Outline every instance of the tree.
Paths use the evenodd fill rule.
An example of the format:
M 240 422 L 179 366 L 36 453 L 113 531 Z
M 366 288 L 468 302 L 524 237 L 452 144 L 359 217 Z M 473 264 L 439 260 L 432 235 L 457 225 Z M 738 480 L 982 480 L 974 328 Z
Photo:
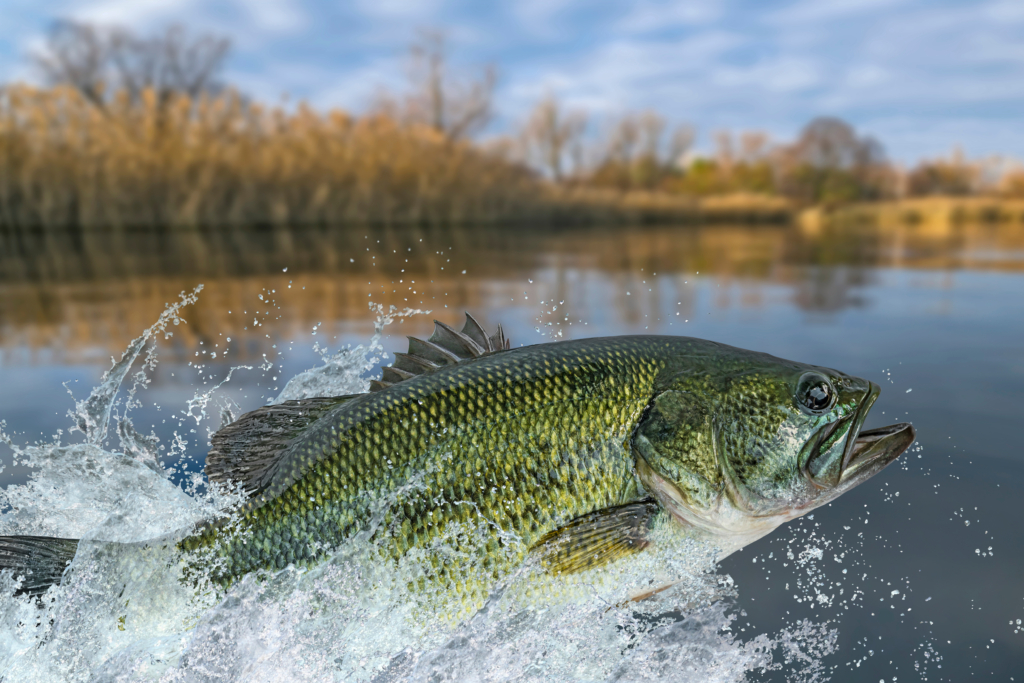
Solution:
M 448 71 L 446 35 L 438 30 L 422 31 L 412 48 L 409 74 L 412 90 L 405 103 L 405 118 L 412 121 L 427 124 L 452 141 L 470 137 L 477 133 L 489 123 L 493 115 L 492 103 L 497 77 L 493 66 L 487 65 L 478 79 L 453 80 Z
M 584 113 L 576 111 L 565 112 L 554 95 L 549 94 L 540 101 L 531 114 L 522 135 L 528 158 L 536 165 L 542 168 L 556 181 L 562 180 L 564 176 L 563 169 L 566 161 L 571 162 L 574 173 L 580 170 L 582 152 L 581 141 L 587 125 L 587 119 Z
M 753 164 L 765 159 L 769 148 L 769 138 L 766 133 L 759 131 L 745 131 L 740 134 L 740 159 L 742 163 Z
M 101 107 L 104 103 L 104 90 L 110 66 L 110 41 L 107 33 L 94 26 L 70 21 L 57 21 L 51 29 L 44 48 L 33 57 L 49 82 L 54 85 L 71 85 L 81 92 L 88 100 Z
M 943 195 L 948 196 L 966 196 L 974 193 L 977 180 L 977 170 L 967 166 L 959 166 L 942 160 L 922 162 L 907 175 L 907 195 L 914 196 Z
M 693 144 L 695 137 L 695 131 L 692 126 L 685 124 L 681 124 L 674 130 L 670 140 L 668 155 L 668 161 L 673 167 L 681 168 L 684 166 L 687 155 Z
M 803 130 L 799 139 L 791 146 L 780 148 L 777 158 L 777 174 L 781 191 L 799 201 L 810 203 L 837 203 L 860 200 L 878 199 L 893 194 L 894 173 L 886 158 L 882 144 L 870 137 L 858 137 L 852 127 L 840 119 L 829 117 L 820 117 L 811 121 Z
M 1024 169 L 1017 167 L 1006 172 L 999 182 L 998 189 L 999 193 L 1005 196 L 1013 197 L 1024 198 Z
M 663 185 L 666 179 L 678 173 L 682 160 L 692 143 L 694 135 L 691 127 L 684 125 L 678 126 L 670 137 L 667 149 L 664 143 L 666 124 L 663 118 L 653 111 L 646 111 L 636 114 L 626 114 L 614 124 L 605 147 L 604 158 L 592 174 L 590 180 L 597 185 L 616 187 L 620 189 L 655 189 Z
M 35 60 L 50 84 L 64 84 L 73 86 L 98 107 L 105 108 L 108 100 L 117 91 L 124 91 L 132 101 L 138 101 L 144 91 L 152 90 L 161 106 L 178 94 L 194 97 L 221 89 L 217 76 L 229 51 L 230 43 L 227 38 L 210 35 L 190 36 L 182 26 L 170 26 L 161 34 L 143 39 L 120 27 L 103 27 L 65 19 L 55 23 L 49 33 L 45 45 L 35 56 Z

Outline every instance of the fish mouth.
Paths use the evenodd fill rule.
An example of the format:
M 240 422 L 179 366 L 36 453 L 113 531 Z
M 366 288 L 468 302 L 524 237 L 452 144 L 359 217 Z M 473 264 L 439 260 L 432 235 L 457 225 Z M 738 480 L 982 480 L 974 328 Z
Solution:
M 901 423 L 868 430 L 861 430 L 868 413 L 880 394 L 880 387 L 873 382 L 869 382 L 869 389 L 863 404 L 856 414 L 843 456 L 837 489 L 844 491 L 855 486 L 869 478 L 897 459 L 917 439 L 914 427 L 908 423 Z
M 866 480 L 894 461 L 914 442 L 916 435 L 914 428 L 908 423 L 901 423 L 868 430 L 861 429 L 870 410 L 880 394 L 880 386 L 871 381 L 862 404 L 854 413 L 827 426 L 817 438 L 817 448 L 818 452 L 840 430 L 849 429 L 839 470 L 830 483 L 818 481 L 806 471 L 808 478 L 817 489 L 832 489 L 835 496 Z
M 896 424 L 859 432 L 848 448 L 848 452 L 844 456 L 844 462 L 838 486 L 845 490 L 857 485 L 875 474 L 898 458 L 916 440 L 916 432 L 912 424 L 906 423 Z
M 868 382 L 869 387 L 863 403 L 856 412 L 854 417 L 854 421 L 850 428 L 850 433 L 847 439 L 846 447 L 843 456 L 840 473 L 845 473 L 851 462 L 855 451 L 857 450 L 856 442 L 860 436 L 861 430 L 869 412 L 879 396 L 881 391 L 880 386 L 873 382 Z

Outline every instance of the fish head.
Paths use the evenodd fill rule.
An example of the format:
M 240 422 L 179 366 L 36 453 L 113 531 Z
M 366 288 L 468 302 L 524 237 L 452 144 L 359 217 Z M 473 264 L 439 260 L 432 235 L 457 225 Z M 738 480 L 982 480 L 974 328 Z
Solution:
M 912 444 L 916 436 L 910 423 L 863 431 L 863 424 L 880 391 L 879 385 L 835 370 L 785 361 L 767 355 L 744 352 L 747 356 L 722 372 L 687 372 L 675 377 L 654 397 L 632 440 L 638 474 L 643 484 L 680 522 L 702 528 L 722 538 L 723 547 L 741 547 L 784 523 L 829 502 L 882 470 Z

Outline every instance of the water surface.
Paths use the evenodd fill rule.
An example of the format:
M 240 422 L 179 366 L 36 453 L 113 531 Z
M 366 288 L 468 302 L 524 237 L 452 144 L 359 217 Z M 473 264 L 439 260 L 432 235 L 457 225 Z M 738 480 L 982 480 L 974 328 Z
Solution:
M 866 427 L 907 420 L 918 428 L 919 444 L 885 472 L 822 510 L 730 557 L 717 570 L 736 582 L 736 596 L 722 603 L 736 640 L 714 646 L 735 656 L 761 634 L 772 638 L 773 662 L 794 661 L 780 669 L 760 671 L 755 661 L 722 670 L 722 679 L 787 680 L 787 676 L 836 680 L 1024 680 L 1024 528 L 1019 500 L 1024 480 L 1024 456 L 1016 433 L 1024 408 L 1024 226 L 1004 224 L 845 229 L 808 234 L 789 226 L 640 227 L 632 229 L 316 230 L 142 235 L 129 232 L 57 237 L 20 236 L 0 258 L 0 417 L 16 444 L 45 440 L 71 424 L 66 412 L 95 386 L 112 361 L 184 291 L 205 287 L 168 340 L 158 336 L 159 358 L 131 414 L 137 429 L 157 435 L 175 482 L 201 467 L 207 439 L 228 400 L 244 411 L 274 398 L 290 377 L 322 362 L 321 353 L 368 341 L 376 315 L 369 304 L 433 311 L 400 319 L 385 329 L 384 349 L 404 352 L 404 335 L 429 335 L 433 317 L 456 326 L 469 310 L 489 329 L 500 322 L 515 345 L 589 336 L 641 333 L 691 335 L 834 368 L 875 381 L 884 389 Z M 190 399 L 217 386 L 238 365 L 230 380 L 210 396 L 208 420 L 181 419 Z M 4 485 L 24 483 L 30 474 L 1 444 Z M 697 634 L 686 642 L 685 629 L 658 643 L 697 658 Z M 806 625 L 837 632 L 836 641 L 806 637 L 803 649 L 786 650 Z M 544 678 L 542 667 L 522 675 Z M 708 620 L 714 630 L 728 622 Z

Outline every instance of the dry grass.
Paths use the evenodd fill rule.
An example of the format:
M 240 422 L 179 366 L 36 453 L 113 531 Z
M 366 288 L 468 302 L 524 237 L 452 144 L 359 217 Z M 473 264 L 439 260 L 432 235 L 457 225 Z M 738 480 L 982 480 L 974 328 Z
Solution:
M 768 194 L 738 193 L 703 196 L 549 183 L 501 154 L 465 141 L 453 141 L 426 125 L 402 124 L 384 114 L 357 118 L 340 111 L 320 113 L 301 105 L 292 112 L 248 102 L 233 93 L 195 100 L 182 95 L 161 105 L 152 91 L 133 102 L 126 94 L 111 98 L 105 108 L 97 107 L 72 88 L 39 89 L 19 84 L 0 89 L 0 249 L 14 249 L 27 234 L 69 229 L 87 234 L 94 228 L 138 228 L 156 231 L 265 226 L 420 225 L 519 223 L 572 224 L 728 221 L 746 223 L 787 222 L 795 212 L 789 200 Z M 965 220 L 1022 220 L 1022 200 L 979 197 L 931 198 L 851 205 L 822 213 L 830 221 L 850 222 L 947 224 Z
M 852 204 L 831 210 L 812 208 L 800 213 L 799 224 L 805 232 L 816 233 L 827 225 L 842 227 L 860 226 L 885 230 L 894 230 L 904 226 L 913 227 L 917 233 L 939 236 L 956 233 L 965 225 L 1024 224 L 1024 200 L 997 196 L 957 197 L 932 196 L 884 202 Z
M 666 194 L 565 187 L 547 183 L 522 166 L 468 142 L 454 142 L 427 126 L 400 124 L 385 114 L 356 118 L 336 110 L 321 114 L 301 105 L 293 112 L 249 103 L 232 93 L 196 101 L 182 95 L 162 106 L 151 91 L 134 104 L 126 95 L 113 98 L 105 110 L 93 105 L 72 88 L 37 89 L 19 84 L 0 91 L 0 244 L 25 230 L 49 229 L 136 228 L 155 230 L 226 227 L 375 224 L 379 225 L 537 222 L 550 223 L 639 223 L 707 220 L 786 220 L 787 204 L 767 197 L 701 200 Z
M 494 221 L 520 217 L 536 205 L 538 183 L 526 170 L 492 157 L 471 145 L 447 141 L 427 126 L 400 126 L 384 115 L 357 119 L 337 111 L 320 114 L 302 106 L 292 113 L 248 103 L 233 94 L 195 101 L 182 96 L 161 108 L 149 92 L 134 106 L 126 97 L 116 98 L 107 112 L 96 108 L 69 87 L 44 90 L 14 85 L 0 95 L 0 223 L 9 227 L 139 227 L 304 224 Z
M 689 223 L 784 223 L 790 220 L 792 213 L 792 204 L 784 198 L 765 195 L 741 193 L 706 197 L 697 197 L 660 191 L 621 190 L 579 186 L 550 188 L 548 216 L 558 224 L 609 223 L 632 225 L 672 222 Z

